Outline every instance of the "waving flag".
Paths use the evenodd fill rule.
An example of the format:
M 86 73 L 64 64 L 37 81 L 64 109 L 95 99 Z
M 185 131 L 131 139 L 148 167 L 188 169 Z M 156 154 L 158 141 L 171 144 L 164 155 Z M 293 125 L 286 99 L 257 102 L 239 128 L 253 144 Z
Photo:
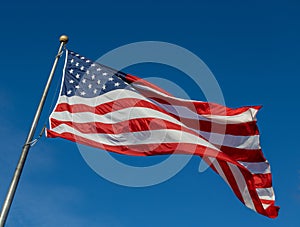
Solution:
M 211 103 L 177 98 L 160 88 L 142 79 L 113 69 L 90 60 L 72 51 L 67 51 L 63 79 L 57 104 L 50 116 L 50 127 L 47 131 L 47 137 L 59 137 L 83 144 L 110 151 L 128 155 L 141 156 L 161 155 L 174 153 L 200 155 L 216 173 L 220 175 L 233 191 L 240 201 L 249 208 L 263 215 L 273 218 L 277 217 L 279 208 L 274 205 L 275 201 L 270 166 L 263 154 L 259 142 L 259 133 L 256 123 L 256 115 L 261 106 L 253 106 L 234 109 Z

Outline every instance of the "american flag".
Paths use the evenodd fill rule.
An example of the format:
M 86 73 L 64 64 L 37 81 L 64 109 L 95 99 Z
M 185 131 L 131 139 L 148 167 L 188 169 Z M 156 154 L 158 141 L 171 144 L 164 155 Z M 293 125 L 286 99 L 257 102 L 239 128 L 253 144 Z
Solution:
M 50 116 L 50 127 L 47 131 L 47 137 L 51 138 L 58 137 L 105 150 L 127 155 L 142 156 L 173 154 L 190 154 L 200 156 L 215 172 L 221 176 L 242 203 L 251 209 L 263 215 L 273 218 L 277 217 L 279 208 L 275 204 L 275 197 L 272 185 L 272 179 L 270 167 L 262 152 L 259 141 L 259 133 L 256 122 L 256 115 L 261 106 L 250 106 L 233 109 L 218 104 L 177 98 L 157 86 L 142 79 L 113 69 L 95 62 L 72 51 L 66 50 L 66 58 L 60 94 L 56 106 Z

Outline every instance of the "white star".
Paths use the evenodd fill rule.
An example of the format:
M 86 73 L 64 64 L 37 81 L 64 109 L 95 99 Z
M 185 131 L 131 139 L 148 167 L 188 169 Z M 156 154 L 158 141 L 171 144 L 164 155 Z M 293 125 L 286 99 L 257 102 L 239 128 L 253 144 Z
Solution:
M 80 78 L 80 75 L 77 73 L 75 77 L 78 79 Z
M 75 65 L 78 67 L 79 65 L 78 61 Z
M 93 80 L 95 79 L 95 75 L 93 74 L 91 77 L 92 81 Z
M 97 84 L 100 85 L 101 81 L 102 80 L 97 80 Z
M 80 91 L 80 95 L 84 96 L 86 94 L 83 90 L 81 93 Z
M 69 83 L 73 84 L 74 82 L 74 80 L 70 80 Z
M 106 85 L 103 85 L 102 88 L 104 91 L 106 89 Z
M 67 93 L 68 95 L 72 93 L 72 90 L 68 90 Z
M 96 66 L 96 64 L 92 63 L 94 64 L 91 64 L 92 67 Z
M 113 85 L 116 87 L 120 86 L 120 84 L 121 83 L 117 82 Z
M 69 73 L 72 74 L 74 70 L 72 68 L 71 70 L 70 68 Z
M 71 59 L 71 63 L 75 62 L 74 61 L 74 59 Z
M 75 56 L 79 57 L 81 55 L 77 54 Z
M 75 88 L 78 89 L 81 87 L 78 85 L 76 85 Z
M 79 58 L 82 59 L 82 60 L 86 58 L 84 57 Z
M 97 93 L 97 89 L 94 89 L 93 93 L 96 94 Z
M 82 83 L 86 83 L 86 79 L 82 79 Z
M 86 63 L 89 63 L 90 61 L 91 60 L 86 60 Z
M 109 74 L 105 72 L 101 74 L 104 76 L 107 76 Z
M 90 90 L 92 88 L 92 84 L 89 84 L 88 87 Z
M 97 71 L 101 71 L 101 68 L 97 68 Z
M 112 81 L 115 80 L 111 77 L 107 79 L 110 81 Z
M 86 74 L 89 74 L 90 73 L 88 69 L 86 72 Z
M 80 69 L 83 70 L 84 70 L 84 66 L 81 66 Z

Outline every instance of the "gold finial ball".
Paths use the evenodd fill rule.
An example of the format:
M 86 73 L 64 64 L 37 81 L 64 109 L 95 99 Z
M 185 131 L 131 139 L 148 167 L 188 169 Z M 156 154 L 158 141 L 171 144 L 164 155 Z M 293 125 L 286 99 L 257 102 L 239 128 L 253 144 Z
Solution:
M 68 36 L 64 35 L 62 35 L 61 37 L 60 35 L 59 41 L 65 43 L 66 44 L 67 43 L 69 39 Z

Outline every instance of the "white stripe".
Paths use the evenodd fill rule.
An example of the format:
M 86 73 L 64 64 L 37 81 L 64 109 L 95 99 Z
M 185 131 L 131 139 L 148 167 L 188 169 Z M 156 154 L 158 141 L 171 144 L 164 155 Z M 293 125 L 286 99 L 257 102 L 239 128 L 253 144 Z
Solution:
M 162 104 L 154 100 L 150 100 L 165 110 L 175 115 L 183 118 L 201 120 L 206 121 L 210 121 L 221 124 L 237 124 L 246 122 L 250 122 L 256 120 L 252 115 L 254 111 L 258 111 L 255 109 L 251 108 L 246 111 L 236 115 L 231 116 L 209 115 L 200 115 L 196 112 L 195 108 L 195 112 L 188 108 L 184 106 L 170 105 L 166 104 Z
M 115 146 L 122 145 L 134 145 L 149 144 L 172 143 L 184 143 L 197 144 L 205 146 L 211 148 L 220 152 L 220 150 L 205 140 L 201 138 L 188 133 L 176 130 L 171 130 L 167 129 L 161 130 L 143 131 L 139 132 L 132 132 L 117 134 L 103 134 L 99 133 L 95 134 L 88 134 L 82 133 L 67 125 L 63 124 L 51 130 L 59 134 L 66 132 L 72 133 L 72 134 L 83 137 L 90 140 L 107 145 Z M 193 152 L 191 150 L 191 155 Z
M 255 117 L 258 111 L 257 109 L 253 108 L 249 108 L 249 109 L 239 114 L 237 114 L 232 116 L 228 116 L 210 115 L 202 115 L 208 118 L 212 119 L 216 122 L 220 122 L 236 124 L 246 122 L 256 121 L 257 120 L 256 117 Z
M 98 122 L 110 124 L 113 124 L 127 120 L 133 119 L 148 118 L 155 118 L 165 120 L 179 125 L 184 126 L 181 122 L 170 116 L 161 112 L 152 109 L 148 109 L 143 107 L 134 107 L 130 108 L 126 108 L 116 111 L 112 112 L 102 115 L 95 114 L 90 112 L 71 113 L 67 111 L 59 112 L 53 112 L 50 117 L 61 121 L 72 120 L 73 122 L 80 123 Z
M 268 200 L 272 200 L 275 201 L 275 196 L 274 191 L 272 187 L 268 188 L 256 188 L 257 193 L 260 199 Z
M 262 203 L 262 205 L 265 210 L 270 206 L 272 205 L 270 204 L 266 204 Z
M 166 109 L 174 114 L 180 113 L 177 115 L 181 116 L 185 116 L 186 118 L 195 119 L 207 118 L 213 120 L 214 122 L 221 123 L 232 123 L 232 124 L 245 122 L 254 121 L 256 120 L 256 115 L 258 111 L 257 109 L 251 108 L 243 113 L 232 116 L 227 116 L 213 115 L 215 114 L 209 115 L 199 115 L 185 106 L 179 106 L 163 104 L 159 105 L 162 106 Z M 144 90 L 153 92 L 159 94 L 160 96 L 164 96 L 174 100 L 192 103 L 195 102 L 202 103 L 199 101 L 191 100 L 187 100 L 170 96 L 167 95 L 159 91 L 143 85 L 133 83 L 132 86 L 136 88 L 139 88 Z M 157 103 L 159 102 L 154 101 Z
M 205 138 L 210 142 L 214 144 L 221 145 L 243 149 L 260 149 L 259 140 L 259 135 L 247 136 L 237 136 L 231 135 L 225 134 L 227 135 L 216 133 L 208 132 L 198 131 L 199 134 Z
M 268 162 L 267 161 L 263 162 L 247 162 L 237 161 L 241 164 L 247 168 L 251 173 L 256 174 L 266 174 L 271 173 L 270 166 Z
M 53 112 L 50 117 L 56 119 L 60 121 L 70 121 L 80 123 L 99 122 L 109 124 L 113 124 L 124 121 L 128 119 L 154 118 L 165 120 L 181 126 L 188 128 L 184 124 L 172 117 L 168 115 L 161 112 L 155 110 L 142 107 L 134 107 L 132 108 L 127 108 L 112 112 L 102 115 L 98 115 L 93 113 L 87 112 L 71 113 L 67 111 L 59 112 Z M 259 135 L 249 136 L 237 136 L 220 134 L 200 131 L 195 129 L 189 128 L 199 134 L 205 138 L 211 143 L 218 145 L 224 145 L 230 147 L 234 147 L 244 149 L 259 149 Z
M 245 205 L 251 209 L 255 211 L 256 211 L 255 207 L 254 205 L 250 194 L 246 183 L 244 177 L 238 167 L 230 163 L 228 163 L 228 164 L 237 184 L 243 198 Z
M 59 103 L 68 103 L 69 105 L 80 104 L 84 104 L 93 107 L 106 103 L 120 99 L 129 98 L 135 98 L 141 100 L 149 101 L 148 99 L 134 91 L 123 89 L 116 89 L 118 90 L 113 90 L 111 91 L 96 97 L 90 98 L 85 98 L 77 96 L 73 96 L 69 97 L 64 95 L 63 96 L 59 96 Z

